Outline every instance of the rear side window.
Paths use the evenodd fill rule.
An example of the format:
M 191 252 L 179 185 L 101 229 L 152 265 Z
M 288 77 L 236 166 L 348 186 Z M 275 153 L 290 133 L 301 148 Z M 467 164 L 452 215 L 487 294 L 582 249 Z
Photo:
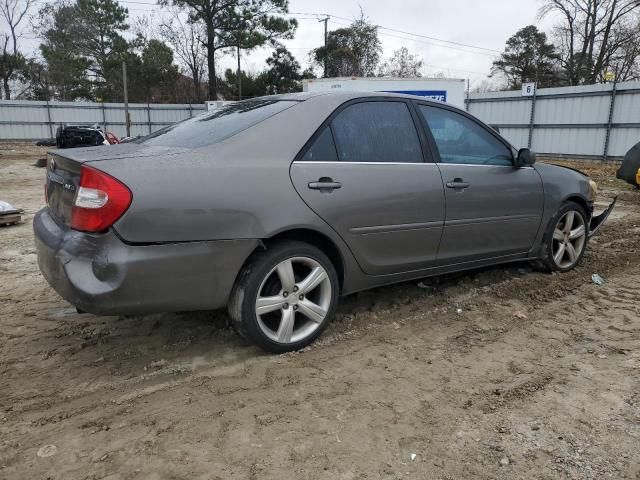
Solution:
M 479 124 L 459 113 L 442 108 L 420 105 L 419 110 L 424 117 L 432 133 L 439 152 L 441 163 L 512 166 L 512 152 L 507 146 Z
M 186 147 L 197 148 L 217 143 L 261 122 L 270 117 L 294 105 L 299 102 L 262 99 L 256 99 L 229 104 L 211 112 L 207 112 L 195 117 L 165 128 L 139 140 L 137 142 L 155 146 L 174 147 Z
M 358 103 L 348 106 L 336 116 L 331 125 L 339 160 L 353 162 L 398 162 L 417 163 L 423 161 L 421 148 L 416 128 L 406 102 L 393 102 L 377 101 Z
M 303 157 L 302 161 L 338 161 L 336 149 L 331 130 L 329 127 L 325 127 L 321 134 L 316 139 L 312 145 Z

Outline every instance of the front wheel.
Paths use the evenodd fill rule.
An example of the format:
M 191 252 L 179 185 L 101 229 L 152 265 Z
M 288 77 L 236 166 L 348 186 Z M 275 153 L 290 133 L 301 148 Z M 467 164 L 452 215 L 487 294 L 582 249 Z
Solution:
M 271 247 L 252 256 L 240 274 L 232 292 L 229 304 L 229 313 L 236 331 L 265 350 L 274 353 L 281 353 L 300 349 L 312 343 L 322 332 L 334 316 L 339 290 L 339 283 L 335 268 L 326 255 L 316 247 L 302 242 L 288 241 Z
M 587 215 L 583 207 L 576 203 L 569 201 L 562 206 L 549 225 L 542 248 L 542 257 L 540 261 L 543 268 L 549 271 L 555 271 L 566 272 L 576 267 L 584 254 L 588 238 L 588 225 Z

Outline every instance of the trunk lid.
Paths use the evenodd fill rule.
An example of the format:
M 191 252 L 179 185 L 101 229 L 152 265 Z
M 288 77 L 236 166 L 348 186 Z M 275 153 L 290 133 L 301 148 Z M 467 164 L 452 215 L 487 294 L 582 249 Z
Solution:
M 65 225 L 70 225 L 72 209 L 79 186 L 81 169 L 82 164 L 89 162 L 122 159 L 133 162 L 138 158 L 173 154 L 183 152 L 183 148 L 152 147 L 134 143 L 109 146 L 105 146 L 71 149 L 59 149 L 48 152 L 46 179 L 46 187 L 47 204 L 53 216 Z

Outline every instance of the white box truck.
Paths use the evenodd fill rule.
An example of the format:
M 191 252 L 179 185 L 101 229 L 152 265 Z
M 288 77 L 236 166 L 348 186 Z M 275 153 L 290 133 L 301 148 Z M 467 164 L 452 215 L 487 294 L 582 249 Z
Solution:
M 324 78 L 303 80 L 303 91 L 308 92 L 331 91 L 352 91 L 402 93 L 415 95 L 448 103 L 464 109 L 465 91 L 465 79 L 416 78 L 368 77 L 364 78 L 358 77 L 338 77 L 336 78 Z

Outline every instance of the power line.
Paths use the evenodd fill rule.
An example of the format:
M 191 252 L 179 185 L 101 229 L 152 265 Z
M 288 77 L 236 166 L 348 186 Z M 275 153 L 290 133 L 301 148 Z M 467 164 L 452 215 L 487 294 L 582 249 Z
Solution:
M 401 34 L 456 46 L 469 48 L 491 52 L 493 56 L 502 52 L 498 50 L 471 44 L 453 41 L 402 30 L 392 28 L 374 24 L 374 26 L 382 30 Z M 333 19 L 343 20 L 351 23 L 353 19 L 331 14 L 323 13 L 299 12 L 290 12 L 289 15 L 294 16 L 299 16 L 299 20 L 316 20 L 321 17 L 329 17 Z M 118 0 L 119 3 L 139 5 L 144 5 L 152 7 L 163 7 L 162 5 L 136 0 Z M 430 45 L 439 46 L 446 48 L 452 48 L 445 45 L 432 44 Z M 405 37 L 395 37 L 397 38 L 408 39 Z M 332 21 L 337 24 L 344 25 L 338 22 Z M 388 37 L 393 35 L 386 34 Z
M 498 50 L 480 46 L 447 40 L 439 38 L 391 28 L 374 24 L 374 26 L 380 29 L 412 36 L 422 38 L 433 41 L 436 41 L 453 45 L 482 50 L 499 54 L 503 52 Z M 317 17 L 324 16 L 346 21 L 352 23 L 353 19 L 325 13 L 294 12 L 291 12 L 290 15 L 314 15 Z
M 402 36 L 391 33 L 383 32 L 379 32 L 381 35 L 415 42 L 429 45 L 437 47 L 446 48 L 463 52 L 477 55 L 481 55 L 493 58 L 498 54 L 492 54 L 479 51 L 473 51 L 467 50 L 457 46 L 437 44 L 427 40 L 423 40 L 419 38 L 413 38 L 405 36 Z M 334 24 L 342 26 L 349 26 L 350 24 L 333 20 L 332 21 Z

